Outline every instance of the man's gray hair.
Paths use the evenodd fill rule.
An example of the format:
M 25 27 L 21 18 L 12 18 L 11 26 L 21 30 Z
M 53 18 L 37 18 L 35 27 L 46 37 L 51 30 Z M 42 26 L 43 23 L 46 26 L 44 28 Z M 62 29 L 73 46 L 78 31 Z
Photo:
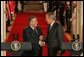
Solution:
M 55 17 L 54 12 L 49 12 L 47 13 L 49 17 L 50 18 L 54 20 L 56 20 L 56 15 Z

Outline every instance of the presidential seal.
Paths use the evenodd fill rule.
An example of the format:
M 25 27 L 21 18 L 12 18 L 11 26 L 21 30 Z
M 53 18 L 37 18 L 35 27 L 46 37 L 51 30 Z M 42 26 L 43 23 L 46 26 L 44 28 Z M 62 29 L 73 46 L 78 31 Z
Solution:
M 16 41 L 13 41 L 11 44 L 11 48 L 13 51 L 17 51 L 20 50 L 21 46 L 20 42 Z
M 82 48 L 82 44 L 78 41 L 74 41 L 72 44 L 72 48 L 74 51 L 78 51 Z

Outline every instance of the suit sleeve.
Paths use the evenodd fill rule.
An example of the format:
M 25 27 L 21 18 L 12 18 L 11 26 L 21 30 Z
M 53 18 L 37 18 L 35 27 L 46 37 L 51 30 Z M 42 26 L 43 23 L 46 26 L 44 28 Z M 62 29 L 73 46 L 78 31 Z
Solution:
M 29 32 L 25 29 L 24 31 L 23 29 L 23 38 L 25 42 L 29 42 L 30 36 Z
M 59 43 L 59 50 L 62 50 L 62 46 L 63 38 L 63 29 L 61 25 L 58 25 L 57 30 L 57 35 Z

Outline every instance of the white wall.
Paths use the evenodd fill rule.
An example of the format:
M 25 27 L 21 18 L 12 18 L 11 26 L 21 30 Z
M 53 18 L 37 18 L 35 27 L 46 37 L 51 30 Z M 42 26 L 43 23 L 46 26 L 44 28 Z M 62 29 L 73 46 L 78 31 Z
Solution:
M 81 25 L 80 34 L 80 41 L 83 42 L 83 1 L 81 1 L 81 21 L 80 25 L 81 23 L 80 27 Z
M 5 1 L 1 1 L 1 42 L 5 42 L 6 36 L 6 18 L 4 17 L 6 17 L 4 13 L 5 13 Z M 1 51 L 1 56 L 6 56 L 6 51 Z
M 77 35 L 78 33 L 80 38 L 79 41 L 83 42 L 83 1 L 77 1 Z

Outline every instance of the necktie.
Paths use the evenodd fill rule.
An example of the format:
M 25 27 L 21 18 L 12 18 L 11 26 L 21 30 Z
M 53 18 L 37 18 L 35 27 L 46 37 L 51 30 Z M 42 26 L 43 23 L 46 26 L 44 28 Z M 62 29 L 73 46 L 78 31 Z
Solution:
M 39 40 L 38 39 L 39 35 L 38 37 L 38 33 L 37 29 L 34 29 L 35 35 L 36 35 L 35 38 L 36 36 L 35 40 L 36 42 L 34 43 L 38 44 L 33 47 L 36 47 L 38 50 L 39 48 L 38 42 Z
M 38 36 L 38 32 L 37 29 L 34 29 L 35 34 Z

